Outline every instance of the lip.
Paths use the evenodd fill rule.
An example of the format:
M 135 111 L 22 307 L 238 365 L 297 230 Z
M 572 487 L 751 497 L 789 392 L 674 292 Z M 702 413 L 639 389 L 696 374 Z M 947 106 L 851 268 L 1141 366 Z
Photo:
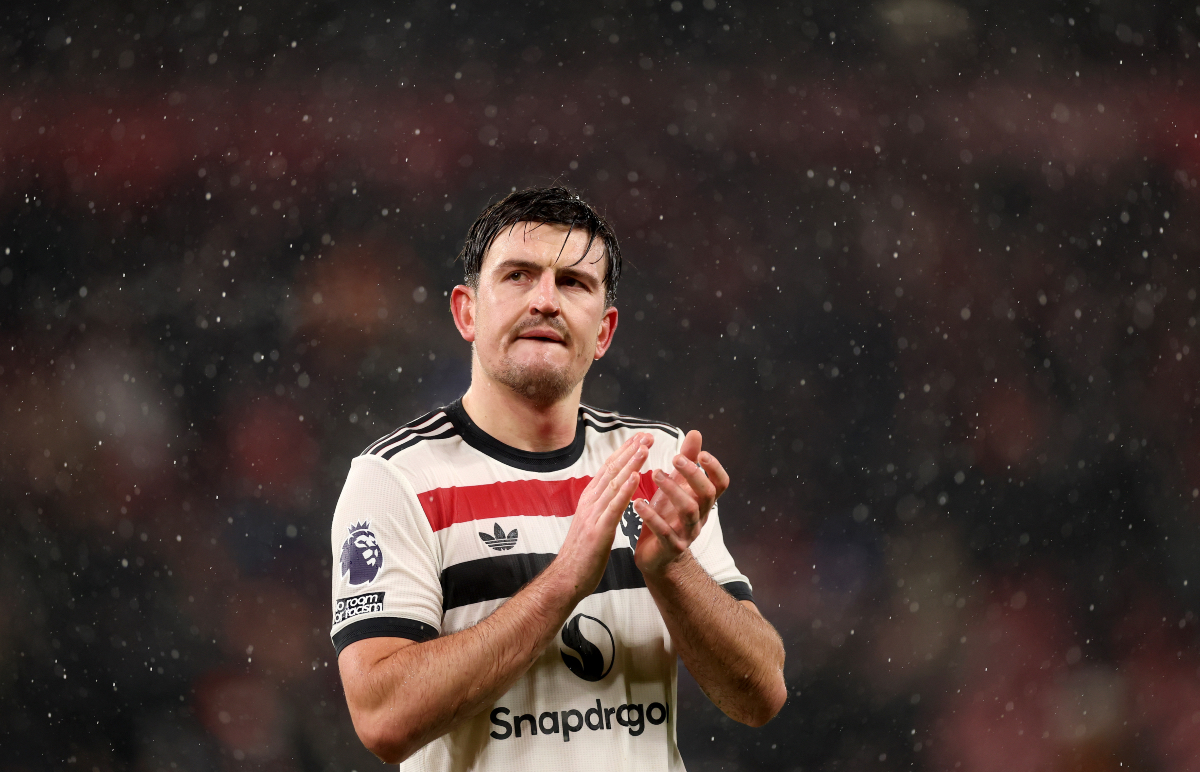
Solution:
M 551 329 L 535 329 L 524 332 L 520 335 L 518 339 L 522 339 L 557 343 L 561 344 L 566 343 L 558 333 Z

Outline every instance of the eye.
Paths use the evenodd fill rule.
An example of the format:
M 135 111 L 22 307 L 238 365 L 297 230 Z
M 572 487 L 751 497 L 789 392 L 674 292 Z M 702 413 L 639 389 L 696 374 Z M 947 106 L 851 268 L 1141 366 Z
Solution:
M 518 281 L 522 279 L 525 275 L 523 271 L 514 271 L 509 274 L 507 278 L 512 281 Z

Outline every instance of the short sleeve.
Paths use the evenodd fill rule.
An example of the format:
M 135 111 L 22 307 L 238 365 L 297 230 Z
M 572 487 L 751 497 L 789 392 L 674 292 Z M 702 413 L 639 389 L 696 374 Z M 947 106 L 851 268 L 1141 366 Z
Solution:
M 746 576 L 740 573 L 732 557 L 724 543 L 718 512 L 718 507 L 715 503 L 699 536 L 690 547 L 693 555 L 710 576 L 727 592 L 736 599 L 753 601 L 752 588 Z
M 380 456 L 366 455 L 355 458 L 335 510 L 331 532 L 332 566 L 332 620 L 331 637 L 338 655 L 350 643 L 370 637 L 402 637 L 420 642 L 438 637 L 441 631 L 442 607 L 439 552 L 434 535 L 413 489 L 401 471 Z

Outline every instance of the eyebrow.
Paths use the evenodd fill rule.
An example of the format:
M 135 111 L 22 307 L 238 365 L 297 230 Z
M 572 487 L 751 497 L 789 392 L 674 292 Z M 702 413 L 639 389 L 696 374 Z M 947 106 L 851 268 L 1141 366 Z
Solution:
M 539 271 L 548 268 L 537 262 L 516 257 L 511 257 L 500 262 L 495 266 L 494 273 L 505 273 L 515 270 L 526 270 Z M 556 268 L 552 265 L 550 269 L 561 275 L 579 279 L 585 279 L 594 284 L 602 283 L 602 278 L 578 269 L 573 265 Z

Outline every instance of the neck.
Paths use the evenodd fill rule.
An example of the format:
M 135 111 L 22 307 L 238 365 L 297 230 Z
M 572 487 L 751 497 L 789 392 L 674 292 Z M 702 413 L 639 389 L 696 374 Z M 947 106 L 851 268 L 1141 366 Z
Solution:
M 480 368 L 476 365 L 470 387 L 462 399 L 463 409 L 479 428 L 498 441 L 520 450 L 539 452 L 558 450 L 571 444 L 575 437 L 582 386 L 582 381 L 563 399 L 549 405 L 535 404 L 503 385 L 492 381 L 482 374 Z

